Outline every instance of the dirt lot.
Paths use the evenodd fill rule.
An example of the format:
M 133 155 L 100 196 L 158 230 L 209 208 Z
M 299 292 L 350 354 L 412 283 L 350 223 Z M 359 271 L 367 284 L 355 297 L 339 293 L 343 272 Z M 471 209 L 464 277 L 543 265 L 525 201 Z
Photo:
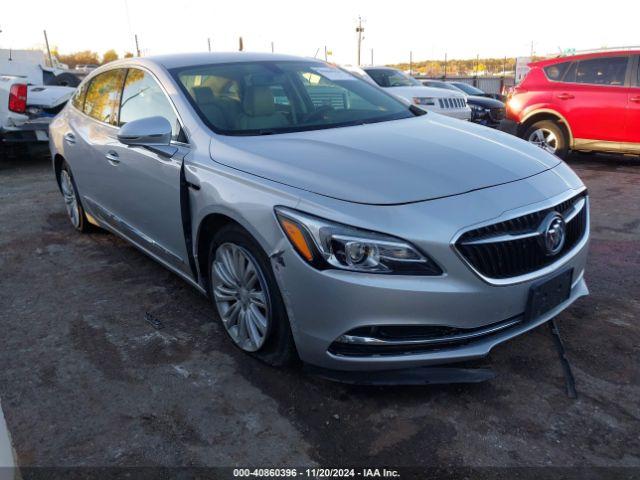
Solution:
M 217 323 L 210 303 L 190 286 L 115 236 L 104 233 L 78 235 L 69 224 L 46 158 L 0 160 L 0 398 L 21 466 L 117 465 L 186 466 L 382 465 L 461 466 L 640 466 L 640 159 L 576 155 L 569 162 L 589 187 L 592 200 L 592 240 L 587 279 L 592 294 L 569 309 L 558 320 L 576 379 L 579 398 L 571 401 L 565 393 L 563 372 L 546 325 L 494 350 L 489 360 L 499 375 L 492 381 L 476 385 L 370 388 L 334 384 L 293 371 L 278 371 L 260 364 L 234 349 Z M 149 311 L 165 326 L 157 331 L 144 320 Z

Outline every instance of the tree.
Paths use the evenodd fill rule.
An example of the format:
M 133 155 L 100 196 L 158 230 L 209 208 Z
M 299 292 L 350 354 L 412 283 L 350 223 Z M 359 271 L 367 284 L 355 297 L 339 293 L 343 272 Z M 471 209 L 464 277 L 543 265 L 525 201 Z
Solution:
M 119 57 L 116 51 L 112 49 L 106 51 L 103 55 L 102 62 L 104 64 L 117 60 Z
M 98 53 L 87 50 L 85 51 L 77 52 L 65 55 L 59 55 L 58 58 L 62 63 L 67 64 L 70 68 L 74 68 L 77 64 L 99 64 Z
M 130 52 L 127 52 L 124 54 L 124 58 L 133 58 L 134 56 L 134 54 Z

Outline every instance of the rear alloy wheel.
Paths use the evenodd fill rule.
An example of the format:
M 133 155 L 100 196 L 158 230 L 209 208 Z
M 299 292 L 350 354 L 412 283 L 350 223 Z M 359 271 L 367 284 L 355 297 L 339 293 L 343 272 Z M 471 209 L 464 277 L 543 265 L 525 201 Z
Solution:
M 66 211 L 71 222 L 75 229 L 81 232 L 86 232 L 90 229 L 90 225 L 86 218 L 84 211 L 79 198 L 71 172 L 67 164 L 65 163 L 60 171 L 59 180 L 59 185 L 64 199 Z
M 298 359 L 285 307 L 269 259 L 260 246 L 247 231 L 237 225 L 228 225 L 217 232 L 210 245 L 209 258 L 210 295 L 224 328 L 235 345 L 246 352 L 273 366 L 281 366 L 295 363 Z
M 565 158 L 568 152 L 568 140 L 564 128 L 556 122 L 551 120 L 542 120 L 531 125 L 524 134 L 524 139 L 548 152 L 561 158 Z

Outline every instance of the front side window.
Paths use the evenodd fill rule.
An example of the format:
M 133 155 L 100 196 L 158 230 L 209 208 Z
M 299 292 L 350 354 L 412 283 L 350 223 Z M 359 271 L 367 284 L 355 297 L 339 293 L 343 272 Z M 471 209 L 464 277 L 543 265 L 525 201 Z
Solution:
M 83 109 L 84 113 L 94 118 L 99 121 L 115 125 L 117 121 L 117 115 L 118 105 L 126 70 L 122 69 L 114 69 L 100 74 L 92 79 L 87 90 Z
M 122 95 L 119 118 L 119 125 L 121 126 L 131 121 L 156 116 L 160 116 L 165 118 L 172 124 L 172 136 L 173 140 L 178 140 L 180 135 L 180 125 L 176 114 L 169 100 L 154 78 L 148 73 L 142 70 L 133 68 L 128 70 Z
M 390 69 L 367 69 L 366 72 L 380 87 L 396 87 L 417 86 L 421 86 L 420 82 L 408 75 L 398 70 Z
M 628 59 L 625 55 L 616 57 L 604 57 L 578 61 L 574 72 L 568 72 L 565 81 L 586 84 L 610 86 L 620 86 L 624 85 Z
M 344 71 L 320 62 L 266 61 L 207 65 L 175 69 L 171 72 L 202 119 L 216 132 L 231 135 L 251 135 L 280 133 L 363 124 L 411 117 L 415 115 L 401 102 L 381 91 L 375 86 Z

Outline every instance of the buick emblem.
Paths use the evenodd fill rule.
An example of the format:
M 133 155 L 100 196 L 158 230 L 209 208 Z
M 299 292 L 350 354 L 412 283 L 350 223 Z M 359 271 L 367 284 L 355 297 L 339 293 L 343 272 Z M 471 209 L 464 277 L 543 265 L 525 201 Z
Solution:
M 558 212 L 552 211 L 545 218 L 540 225 L 539 230 L 539 240 L 542 248 L 546 255 L 553 256 L 559 253 L 562 249 L 564 245 L 566 236 L 565 222 L 563 218 Z

